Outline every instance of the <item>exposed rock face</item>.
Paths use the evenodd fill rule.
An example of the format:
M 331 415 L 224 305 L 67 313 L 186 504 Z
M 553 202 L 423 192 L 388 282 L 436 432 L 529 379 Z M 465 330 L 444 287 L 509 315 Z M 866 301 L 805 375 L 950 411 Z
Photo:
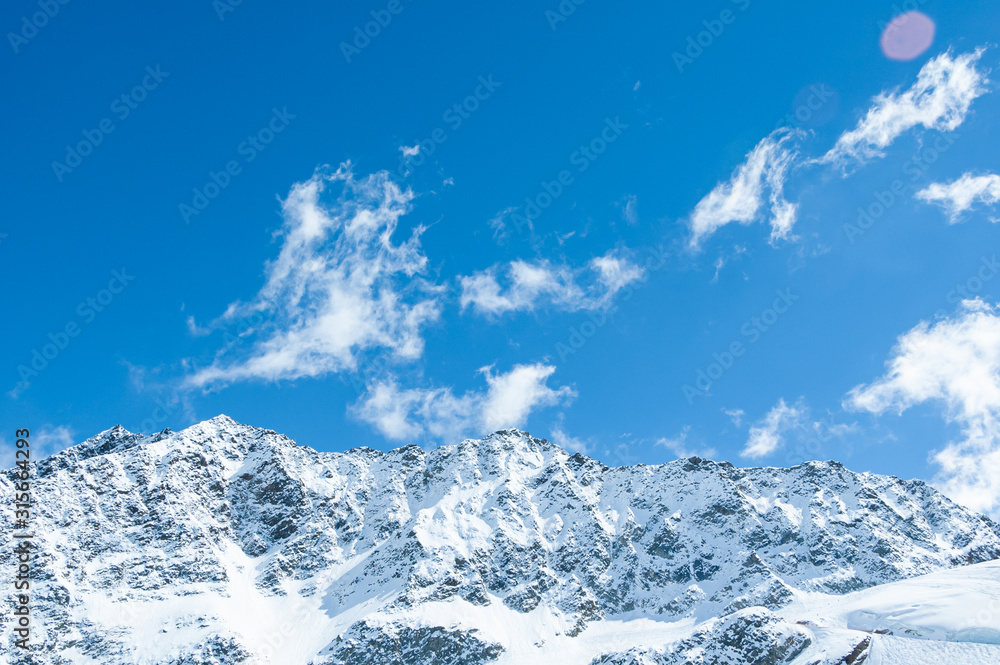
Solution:
M 812 642 L 805 630 L 791 625 L 764 608 L 755 608 L 729 615 L 696 631 L 693 636 L 670 645 L 665 651 L 654 649 L 633 649 L 627 652 L 607 654 L 596 658 L 590 665 L 693 665 L 701 663 L 712 663 L 720 665 L 776 665 L 793 662 Z
M 1000 527 L 958 506 L 922 482 L 851 472 L 837 463 L 811 463 L 789 468 L 741 469 L 695 458 L 662 465 L 611 468 L 514 429 L 426 452 L 413 445 L 386 453 L 364 448 L 342 453 L 319 453 L 272 431 L 247 427 L 222 416 L 184 430 L 143 437 L 117 427 L 39 463 L 33 485 L 40 548 L 33 607 L 39 663 L 433 663 L 460 665 L 515 659 L 515 643 L 579 636 L 603 621 L 625 616 L 691 624 L 688 635 L 657 651 L 629 648 L 592 654 L 595 663 L 685 663 L 692 653 L 711 653 L 703 662 L 755 665 L 792 662 L 807 644 L 808 631 L 784 624 L 773 615 L 801 591 L 842 593 L 1000 556 Z M 12 546 L 8 531 L 0 555 L 0 566 L 10 571 Z M 518 622 L 539 627 L 535 637 L 512 638 Z M 12 504 L 12 474 L 0 478 L 2 501 Z M 8 650 L 10 621 L 2 625 Z

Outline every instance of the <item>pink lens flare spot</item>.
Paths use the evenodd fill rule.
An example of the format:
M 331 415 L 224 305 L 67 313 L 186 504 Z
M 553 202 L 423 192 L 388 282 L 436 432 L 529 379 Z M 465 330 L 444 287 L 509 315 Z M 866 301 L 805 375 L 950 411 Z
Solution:
M 880 44 L 885 55 L 890 59 L 900 61 L 909 61 L 915 59 L 927 50 L 933 42 L 936 29 L 935 23 L 926 15 L 918 11 L 911 11 L 899 15 L 890 22 L 881 35 Z

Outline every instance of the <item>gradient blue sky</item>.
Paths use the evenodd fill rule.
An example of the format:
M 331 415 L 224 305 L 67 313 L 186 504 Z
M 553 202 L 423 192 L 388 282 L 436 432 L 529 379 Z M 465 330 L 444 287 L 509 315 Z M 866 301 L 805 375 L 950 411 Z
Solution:
M 739 464 L 788 464 L 811 458 L 838 459 L 854 469 L 934 479 L 957 495 L 1000 494 L 967 470 L 997 455 L 994 427 L 997 382 L 995 320 L 996 212 L 1000 102 L 992 82 L 1000 17 L 995 2 L 793 2 L 582 3 L 558 21 L 559 2 L 437 6 L 418 2 L 230 4 L 206 1 L 166 6 L 68 4 L 41 22 L 39 2 L 8 2 L 0 12 L 6 128 L 0 256 L 4 277 L 0 433 L 33 426 L 53 449 L 120 423 L 132 430 L 177 429 L 219 413 L 282 432 L 319 450 L 440 443 L 514 424 L 610 463 L 656 463 L 698 452 Z M 914 6 L 937 25 L 931 46 L 911 60 L 890 59 L 879 46 L 887 21 Z M 347 284 L 385 297 L 361 304 L 358 321 L 375 327 L 353 339 L 322 315 L 346 307 L 326 286 L 349 264 Z M 744 351 L 701 395 L 684 390 L 736 341 Z M 289 338 L 303 331 L 328 336 L 276 370 L 267 353 L 291 354 Z M 565 171 L 562 191 L 527 227 L 517 216 Z M 889 191 L 893 201 L 862 234 L 844 228 Z M 53 334 L 66 344 L 35 374 L 23 374 Z M 311 211 L 327 216 L 324 234 L 295 248 Z M 387 23 L 361 48 L 345 48 L 374 16 Z M 192 209 L 214 174 L 225 186 L 195 215 Z M 795 208 L 793 226 L 775 223 L 770 199 Z M 398 193 L 406 214 L 376 212 L 385 193 Z M 967 296 L 982 299 L 963 307 L 952 290 L 982 273 Z M 511 262 L 531 273 L 512 291 Z M 313 204 L 303 192 L 322 180 L 326 192 Z M 66 147 L 97 142 L 77 163 Z M 945 205 L 965 195 L 971 202 L 952 215 Z M 604 134 L 601 154 L 579 152 Z M 388 253 L 378 233 L 395 224 Z M 965 362 L 982 362 L 983 374 L 971 378 Z M 932 456 L 951 446 L 960 463 Z M 938 343 L 931 361 L 911 356 Z M 376 225 L 348 234 L 351 219 Z M 111 296 L 100 312 L 85 302 Z

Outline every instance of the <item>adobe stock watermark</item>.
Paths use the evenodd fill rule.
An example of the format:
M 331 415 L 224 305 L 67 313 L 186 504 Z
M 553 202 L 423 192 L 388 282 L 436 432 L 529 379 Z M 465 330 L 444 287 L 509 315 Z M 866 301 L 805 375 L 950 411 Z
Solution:
M 375 350 L 365 352 L 358 351 L 353 371 L 347 372 L 340 372 L 336 375 L 343 384 L 350 385 L 357 398 L 365 396 L 374 384 L 392 375 L 400 366 L 399 359 L 391 353 Z M 445 302 L 457 302 L 461 295 L 461 289 L 457 279 L 450 279 L 443 276 L 444 272 L 442 264 L 429 269 L 427 277 L 428 282 L 435 285 L 435 290 Z
M 868 205 L 857 208 L 858 216 L 854 224 L 849 223 L 843 224 L 843 229 L 850 243 L 854 244 L 855 240 L 873 227 L 917 182 L 930 168 L 958 139 L 959 135 L 953 133 L 949 135 L 939 134 L 931 146 L 922 147 L 915 156 L 904 164 L 902 171 L 910 179 L 896 178 L 885 190 L 878 190 L 873 193 L 874 200 Z
M 633 448 L 627 442 L 623 442 L 616 445 L 609 450 L 606 458 L 613 462 L 615 466 L 628 467 L 638 465 L 641 461 L 633 452 Z
M 995 254 L 990 257 L 982 256 L 976 270 L 963 282 L 958 283 L 946 295 L 946 301 L 952 305 L 958 305 L 961 301 L 975 298 L 980 291 L 1000 272 L 1000 264 Z M 937 309 L 934 314 L 935 320 L 943 320 L 949 316 L 950 312 L 944 309 Z
M 9 31 L 7 35 L 10 44 L 15 54 L 19 53 L 20 49 L 38 35 L 39 31 L 49 24 L 52 19 L 60 13 L 61 7 L 69 4 L 70 0 L 38 0 L 37 5 L 40 10 L 28 15 L 22 16 L 20 29 L 16 32 Z
M 177 410 L 180 403 L 179 399 L 175 398 L 169 403 L 165 402 L 162 398 L 156 398 L 154 401 L 155 406 L 149 417 L 142 420 L 140 424 L 140 432 L 145 433 L 152 433 L 162 431 L 161 425 L 169 419 Z
M 480 108 L 482 103 L 488 100 L 503 83 L 493 79 L 493 73 L 486 76 L 479 76 L 474 90 L 462 100 L 448 107 L 442 115 L 442 120 L 452 132 L 456 131 Z M 396 175 L 400 178 L 405 178 L 413 167 L 419 167 L 426 163 L 426 159 L 435 153 L 438 147 L 446 142 L 451 134 L 443 127 L 437 127 L 430 134 L 428 138 L 418 141 L 413 147 L 402 149 Z
M 63 161 L 53 161 L 51 166 L 58 181 L 62 182 L 65 176 L 81 165 L 84 159 L 91 155 L 98 146 L 102 144 L 106 136 L 111 134 L 116 128 L 115 121 L 110 117 L 106 117 L 99 121 L 95 129 L 86 129 L 81 132 L 84 138 L 73 145 L 65 145 L 66 153 Z M 147 97 L 149 93 L 158 88 L 163 81 L 170 76 L 170 72 L 162 72 L 160 64 L 155 67 L 149 66 L 145 68 L 146 74 L 138 84 L 112 101 L 110 105 L 110 111 L 119 121 L 123 121 L 129 117 Z
M 826 445 L 838 436 L 837 430 L 844 430 L 846 426 L 837 424 L 832 414 L 829 413 L 813 424 L 813 434 L 803 440 L 798 440 L 794 448 L 786 452 L 784 466 L 790 467 L 800 463 L 804 460 L 817 460 L 824 456 L 830 457 L 824 451 Z
M 220 22 L 224 21 L 227 14 L 234 12 L 239 5 L 241 5 L 243 0 L 213 0 L 212 6 L 216 13 Z
M 219 356 L 227 353 L 235 347 L 240 344 L 264 322 L 266 317 L 262 311 L 256 311 L 252 316 L 246 319 L 242 319 L 236 327 L 235 335 L 231 330 L 226 330 L 223 335 L 224 346 L 219 351 Z
M 776 297 L 772 304 L 758 315 L 752 317 L 740 327 L 740 333 L 745 342 L 740 339 L 734 340 L 721 351 L 713 353 L 713 361 L 706 366 L 697 370 L 694 385 L 684 384 L 681 389 L 688 403 L 693 404 L 694 398 L 707 396 L 711 388 L 727 371 L 733 367 L 738 359 L 744 356 L 750 346 L 754 344 L 777 323 L 781 316 L 787 312 L 800 297 L 791 293 L 790 288 L 776 291 Z
M 998 615 L 1000 615 L 1000 598 L 991 596 L 988 604 L 981 609 L 973 616 L 969 616 L 964 620 L 954 638 L 962 637 L 969 641 L 980 641 L 986 643 L 994 642 L 1000 630 L 998 623 Z
M 199 215 L 232 183 L 233 179 L 243 172 L 244 165 L 251 163 L 274 141 L 275 137 L 287 128 L 296 115 L 289 113 L 286 106 L 280 110 L 274 107 L 269 121 L 257 132 L 248 136 L 236 148 L 238 157 L 228 160 L 219 171 L 208 171 L 206 182 L 202 186 L 193 188 L 191 203 L 179 203 L 179 213 L 186 224 L 191 222 L 191 218 Z
M 341 378 L 345 383 L 349 383 L 357 398 L 359 398 L 365 395 L 378 377 L 386 376 L 393 364 L 382 355 L 377 355 L 363 363 L 359 364 L 358 371 L 349 374 Z
M 266 317 L 263 311 L 257 310 L 250 316 L 246 318 L 241 318 L 235 326 L 225 329 L 223 333 L 223 346 L 215 352 L 215 357 L 220 358 L 231 352 L 235 348 L 251 340 L 252 334 L 257 331 L 258 327 L 266 321 Z M 189 326 L 193 327 L 193 319 L 189 319 Z
M 585 321 L 577 325 L 571 326 L 566 337 L 555 344 L 554 350 L 562 361 L 581 350 L 591 338 L 610 321 L 619 310 L 618 302 L 628 302 L 640 286 L 648 281 L 648 276 L 662 269 L 666 264 L 667 253 L 663 246 L 646 248 L 647 255 L 643 262 L 643 279 L 637 286 L 628 285 L 623 288 L 621 295 L 616 295 L 608 305 L 598 310 L 587 312 Z
M 568 18 L 574 14 L 578 7 L 585 3 L 587 0 L 561 0 L 555 9 L 549 9 L 545 11 L 544 15 L 552 31 L 555 31 L 561 23 L 565 22 Z
M 598 135 L 585 144 L 581 145 L 570 154 L 568 161 L 575 169 L 562 169 L 552 181 L 541 181 L 538 193 L 532 196 L 526 197 L 524 206 L 510 213 L 510 217 L 519 233 L 533 229 L 533 224 L 576 180 L 576 174 L 582 174 L 616 141 L 629 126 L 621 121 L 620 116 L 613 118 L 605 118 L 604 126 Z
M 47 336 L 48 342 L 31 350 L 31 361 L 18 365 L 17 371 L 21 380 L 8 394 L 15 398 L 25 391 L 31 384 L 69 345 L 72 340 L 80 335 L 85 326 L 93 322 L 128 286 L 135 279 L 124 267 L 120 270 L 113 270 L 107 286 L 79 303 L 75 310 L 78 319 L 71 319 L 60 329 L 54 333 L 50 332 Z
M 928 1 L 926 0 L 906 0 L 900 4 L 894 4 L 891 9 L 891 14 L 890 19 L 879 22 L 878 27 L 880 33 L 884 33 L 891 26 L 893 32 L 900 28 L 900 24 L 894 24 L 893 21 L 904 14 L 918 9 Z
M 707 19 L 701 22 L 705 29 L 693 35 L 687 37 L 686 46 L 683 52 L 675 51 L 672 55 L 673 61 L 679 73 L 683 73 L 685 68 L 703 55 L 706 50 L 710 48 L 725 31 L 726 27 L 735 23 L 739 13 L 727 8 L 721 11 L 717 18 Z M 749 8 L 752 0 L 730 0 L 742 12 Z
M 352 38 L 350 42 L 342 41 L 339 46 L 342 53 L 347 63 L 351 63 L 353 58 L 358 55 L 371 44 L 374 39 L 381 35 L 383 30 L 390 25 L 394 17 L 402 13 L 405 8 L 402 0 L 389 0 L 384 9 L 372 10 L 369 15 L 373 18 L 363 24 L 354 27 Z
M 797 94 L 790 112 L 778 120 L 774 127 L 775 130 L 784 127 L 805 127 L 822 124 L 833 118 L 839 104 L 839 93 L 825 83 L 816 83 L 806 87 Z

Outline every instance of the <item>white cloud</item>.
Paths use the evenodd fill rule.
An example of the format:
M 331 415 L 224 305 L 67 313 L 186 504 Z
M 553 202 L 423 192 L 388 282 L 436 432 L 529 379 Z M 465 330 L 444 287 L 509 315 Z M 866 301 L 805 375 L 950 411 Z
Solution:
M 723 413 L 724 413 L 728 416 L 736 427 L 740 427 L 745 413 L 744 409 L 723 409 Z
M 861 161 L 883 155 L 882 151 L 903 133 L 917 126 L 944 131 L 952 131 L 962 124 L 974 100 L 986 92 L 987 75 L 974 67 L 984 51 L 979 50 L 954 57 L 948 51 L 927 62 L 920 71 L 916 82 L 908 89 L 902 92 L 882 93 L 874 99 L 873 105 L 855 128 L 841 135 L 835 145 L 820 161 L 843 164 L 850 159 Z
M 404 158 L 412 157 L 418 155 L 420 151 L 420 145 L 418 144 L 411 147 L 405 146 L 400 146 L 399 150 L 400 150 Z
M 771 242 L 787 239 L 796 220 L 797 206 L 784 198 L 784 188 L 790 168 L 798 155 L 791 142 L 803 136 L 802 131 L 783 129 L 775 131 L 758 143 L 728 181 L 720 183 L 696 205 L 689 221 L 692 236 L 690 242 L 691 248 L 697 248 L 704 239 L 723 226 L 732 222 L 747 225 L 760 219 L 766 193 L 770 204 L 770 215 L 767 221 L 771 227 Z
M 563 414 L 559 414 L 557 422 L 551 426 L 549 439 L 556 444 L 565 449 L 572 452 L 577 452 L 586 455 L 591 455 L 593 451 L 587 442 L 566 433 L 563 422 L 564 418 Z
M 188 329 L 188 333 L 193 337 L 201 337 L 209 335 L 213 332 L 213 328 L 205 326 L 205 327 L 197 325 L 195 317 L 189 315 L 186 319 L 186 324 Z
M 986 73 L 975 68 L 984 50 L 980 49 L 954 57 L 949 51 L 929 61 L 921 70 L 915 83 L 904 92 L 884 92 L 875 98 L 872 106 L 854 129 L 841 134 L 834 146 L 822 158 L 800 161 L 798 143 L 807 135 L 804 131 L 785 128 L 776 130 L 759 142 L 728 180 L 720 183 L 697 204 L 688 221 L 691 232 L 690 249 L 698 249 L 703 240 L 725 225 L 735 222 L 745 225 L 762 220 L 771 226 L 770 243 L 790 239 L 798 214 L 798 204 L 787 200 L 783 191 L 791 172 L 796 166 L 820 163 L 845 165 L 850 160 L 861 161 L 878 156 L 901 134 L 917 126 L 944 131 L 955 130 L 965 119 L 973 101 L 987 91 Z
M 37 461 L 65 449 L 78 443 L 74 438 L 73 430 L 65 426 L 56 426 L 46 425 L 32 432 L 28 440 L 30 444 L 29 448 L 31 461 Z M 0 469 L 9 469 L 14 467 L 18 458 L 16 442 L 11 443 L 4 439 L 0 439 Z
M 744 448 L 740 453 L 742 457 L 756 459 L 767 456 L 784 445 L 784 433 L 788 430 L 802 426 L 803 410 L 800 406 L 788 406 L 782 398 L 778 403 L 754 426 L 750 428 L 748 440 Z
M 499 268 L 495 266 L 467 277 L 460 277 L 461 293 L 460 302 L 463 309 L 471 305 L 478 313 L 498 314 L 512 311 L 533 309 L 541 298 L 546 297 L 556 306 L 582 300 L 586 295 L 575 283 L 573 271 L 565 266 L 553 266 L 545 260 L 533 263 L 517 260 L 507 265 L 506 280 L 509 284 L 505 289 L 498 278 Z
M 318 173 L 309 180 L 295 185 L 282 203 L 284 222 L 279 235 L 283 243 L 278 256 L 266 266 L 266 283 L 251 303 L 233 302 L 212 327 L 251 317 L 262 321 L 253 328 L 251 351 L 231 360 L 224 352 L 211 366 L 198 370 L 186 380 L 189 386 L 201 387 L 251 379 L 276 380 L 319 376 L 332 372 L 356 369 L 358 352 L 376 349 L 404 359 L 418 358 L 423 352 L 422 328 L 438 319 L 441 310 L 440 289 L 419 278 L 427 263 L 418 239 L 424 228 L 418 226 L 407 239 L 394 243 L 399 219 L 409 211 L 413 193 L 401 190 L 384 171 L 364 178 L 355 177 L 348 162 L 332 173 Z
M 725 265 L 725 261 L 722 257 L 718 257 L 713 264 L 714 269 L 715 267 L 715 272 L 712 279 L 711 278 L 710 283 L 718 283 L 719 277 L 722 269 Z
M 687 440 L 690 432 L 690 426 L 685 426 L 677 436 L 670 438 L 660 438 L 654 441 L 654 445 L 664 447 L 673 455 L 678 459 L 689 458 L 695 456 L 702 458 L 712 459 L 717 456 L 717 451 L 713 448 L 704 448 L 692 447 Z
M 372 425 L 386 438 L 396 440 L 430 438 L 447 441 L 455 441 L 467 435 L 480 435 L 500 429 L 523 426 L 531 412 L 538 408 L 567 403 L 576 395 L 567 385 L 552 390 L 546 383 L 554 372 L 556 367 L 540 364 L 518 365 L 505 374 L 494 374 L 491 366 L 479 370 L 486 377 L 486 391 L 471 391 L 457 397 L 450 388 L 422 389 L 400 389 L 395 381 L 379 382 L 350 409 L 355 416 Z
M 644 277 L 644 270 L 627 259 L 609 252 L 603 256 L 592 259 L 590 263 L 591 269 L 597 272 L 599 281 L 606 290 L 598 299 L 601 307 L 620 290 L 631 284 L 640 280 Z
M 940 205 L 949 215 L 949 222 L 953 224 L 959 221 L 961 215 L 972 208 L 977 203 L 984 203 L 990 205 L 1000 202 L 1000 176 L 993 174 L 975 176 L 970 173 L 966 173 L 960 178 L 950 183 L 933 183 L 916 194 L 917 198 L 928 203 Z M 999 221 L 993 218 L 993 222 Z
M 602 256 L 591 260 L 587 269 L 575 270 L 565 265 L 555 265 L 545 260 L 530 262 L 519 260 L 511 262 L 502 271 L 498 265 L 459 279 L 461 288 L 460 304 L 463 310 L 470 306 L 479 314 L 496 315 L 516 311 L 529 311 L 547 304 L 564 311 L 595 310 L 607 307 L 618 292 L 629 285 L 644 278 L 644 269 L 612 251 Z
M 532 365 L 518 365 L 506 374 L 493 375 L 490 369 L 484 369 L 489 387 L 482 411 L 482 421 L 487 429 L 493 430 L 523 425 L 532 410 L 537 406 L 554 405 L 572 396 L 574 392 L 568 387 L 562 387 L 557 390 L 550 389 L 546 384 L 548 377 L 555 371 L 555 367 L 538 364 Z
M 517 211 L 518 207 L 509 207 L 497 212 L 498 213 L 487 223 L 494 232 L 494 240 L 501 244 L 506 241 L 510 233 L 507 224 L 507 218 Z M 527 224 L 529 231 L 533 229 L 529 220 L 527 220 Z
M 926 402 L 940 403 L 944 408 L 944 418 L 962 426 L 964 439 L 949 443 L 931 457 L 941 467 L 937 480 L 944 491 L 956 500 L 976 510 L 991 511 L 995 517 L 1000 507 L 1000 314 L 997 309 L 977 299 L 964 301 L 955 315 L 934 324 L 923 322 L 899 337 L 891 358 L 887 361 L 885 374 L 872 383 L 855 387 L 845 399 L 845 407 L 880 414 L 889 411 L 900 413 L 913 406 Z
M 622 206 L 622 216 L 626 223 L 633 226 L 638 223 L 637 204 L 637 197 L 634 195 L 627 195 Z

